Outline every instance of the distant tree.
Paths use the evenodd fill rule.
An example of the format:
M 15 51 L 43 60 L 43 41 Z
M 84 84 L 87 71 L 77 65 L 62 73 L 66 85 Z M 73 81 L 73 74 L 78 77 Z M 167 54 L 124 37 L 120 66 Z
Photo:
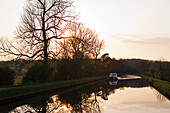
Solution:
M 158 61 L 155 61 L 157 65 L 158 70 L 160 71 L 164 71 L 165 66 L 165 62 L 166 60 L 164 58 L 160 57 Z
M 146 74 L 147 71 L 148 73 L 148 71 L 150 67 L 150 66 L 149 62 L 145 61 L 141 61 L 139 62 L 135 65 L 134 65 L 136 69 L 137 72 L 140 73 Z
M 170 63 L 167 63 L 167 64 L 164 70 L 161 74 L 161 79 L 164 80 L 169 81 L 170 83 Z
M 106 53 L 101 56 L 101 60 L 105 62 L 112 59 L 109 57 L 109 53 Z
M 153 65 L 151 67 L 150 65 L 149 71 L 149 75 L 152 77 L 154 77 L 154 75 L 156 72 L 156 71 Z
M 44 60 L 44 64 L 47 64 L 49 56 L 50 57 L 54 57 L 52 56 L 58 55 L 55 47 L 57 39 L 61 39 L 61 37 L 64 27 L 67 23 L 75 21 L 76 16 L 73 10 L 73 2 L 69 0 L 27 0 L 27 4 L 23 15 L 22 16 L 22 20 L 19 26 L 18 27 L 16 34 L 16 38 L 13 40 L 17 40 L 18 43 L 13 44 L 12 42 L 6 41 L 0 43 L 0 49 L 7 54 L 3 54 L 5 55 L 13 54 L 13 55 L 17 56 L 17 58 L 23 57 L 31 59 L 42 59 Z

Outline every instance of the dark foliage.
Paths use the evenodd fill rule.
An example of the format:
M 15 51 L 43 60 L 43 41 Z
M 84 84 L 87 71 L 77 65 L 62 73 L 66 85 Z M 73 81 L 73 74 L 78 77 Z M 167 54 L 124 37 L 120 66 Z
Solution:
M 8 66 L 0 66 L 0 85 L 12 85 L 13 83 L 14 78 L 15 74 L 14 70 L 9 68 Z
M 151 77 L 167 81 L 170 81 L 170 64 L 169 62 L 157 61 L 152 61 L 137 59 L 122 59 L 118 60 L 113 59 L 109 60 L 109 62 L 105 63 L 104 64 L 105 72 L 116 72 L 120 74 L 134 74 L 139 73 L 147 75 Z
M 55 80 L 61 80 L 72 79 L 76 79 L 88 77 L 92 76 L 96 73 L 94 73 L 95 69 L 94 65 L 94 61 L 89 59 L 90 60 L 85 59 L 87 60 L 75 59 L 63 59 L 59 61 L 58 61 L 56 69 L 56 76 Z
M 32 83 L 36 82 L 37 83 L 44 82 L 48 82 L 53 80 L 53 77 L 54 69 L 52 68 L 48 65 L 47 65 L 38 64 L 34 65 L 28 69 L 28 73 L 27 71 L 26 75 L 23 80 L 23 83 Z
M 59 61 L 58 61 L 56 69 L 57 70 L 56 75 L 55 81 L 56 80 L 61 80 L 72 79 L 76 79 L 81 78 L 82 74 L 81 71 L 82 73 L 82 67 L 81 62 L 80 60 L 68 59 L 63 59 Z

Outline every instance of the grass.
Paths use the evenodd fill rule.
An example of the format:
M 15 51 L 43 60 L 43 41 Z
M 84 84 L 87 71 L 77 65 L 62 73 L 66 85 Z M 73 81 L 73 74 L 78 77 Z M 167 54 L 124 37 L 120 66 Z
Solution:
M 93 77 L 85 78 L 74 80 L 69 80 L 54 82 L 50 83 L 36 84 L 30 85 L 18 86 L 14 86 L 0 87 L 0 99 L 3 99 L 9 97 L 18 95 L 27 93 L 31 92 L 40 91 L 46 89 L 57 87 L 68 85 L 75 84 L 75 83 L 79 83 L 92 80 L 99 79 L 104 77 L 106 76 L 102 76 L 100 77 Z
M 140 76 L 152 86 L 162 93 L 168 98 L 170 99 L 170 82 L 157 79 L 144 75 L 140 74 L 138 75 Z

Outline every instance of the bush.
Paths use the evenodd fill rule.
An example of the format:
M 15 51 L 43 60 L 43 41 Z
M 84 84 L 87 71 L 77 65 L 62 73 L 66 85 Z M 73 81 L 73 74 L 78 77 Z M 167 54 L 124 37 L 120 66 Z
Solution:
M 37 83 L 44 82 L 48 82 L 53 80 L 53 77 L 54 69 L 49 66 L 49 65 L 40 64 L 36 64 L 29 68 L 26 74 L 26 75 L 23 80 L 23 83 Z
M 13 69 L 12 69 L 7 66 L 0 66 L 0 85 L 12 85 L 14 80 L 15 73 Z
M 73 79 L 77 79 L 82 78 L 83 73 L 82 68 L 83 70 L 83 66 L 81 60 L 69 59 L 63 59 L 59 61 L 56 68 L 57 71 L 55 80 L 60 80 Z

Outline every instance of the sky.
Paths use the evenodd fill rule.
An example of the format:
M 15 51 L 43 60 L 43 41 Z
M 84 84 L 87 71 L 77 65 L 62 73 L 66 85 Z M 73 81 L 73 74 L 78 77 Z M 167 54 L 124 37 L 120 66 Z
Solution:
M 161 58 L 163 58 L 170 61 L 170 12 L 170 0 L 74 0 L 75 9 L 80 15 L 80 20 L 88 27 L 98 32 L 100 38 L 105 40 L 105 48 L 102 52 L 102 54 L 109 53 L 110 57 L 119 59 L 120 58 L 137 58 L 153 60 L 158 60 Z M 23 12 L 23 8 L 25 4 L 26 0 L 1 0 L 0 3 L 0 37 L 13 37 L 17 26 L 19 23 L 21 15 Z

